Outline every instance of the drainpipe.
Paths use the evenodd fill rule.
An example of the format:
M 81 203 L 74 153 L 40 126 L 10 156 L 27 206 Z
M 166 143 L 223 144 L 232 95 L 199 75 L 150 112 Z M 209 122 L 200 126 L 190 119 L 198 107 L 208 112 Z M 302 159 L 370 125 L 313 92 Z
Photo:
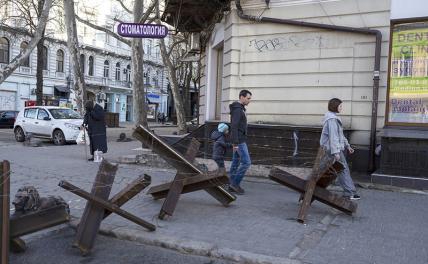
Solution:
M 380 31 L 378 30 L 362 28 L 357 28 L 324 24 L 283 19 L 266 17 L 258 17 L 244 14 L 240 1 L 241 0 L 235 0 L 238 16 L 242 19 L 258 22 L 266 22 L 270 23 L 290 25 L 322 29 L 367 35 L 372 35 L 376 37 L 375 56 L 373 78 L 373 91 L 371 120 L 370 137 L 369 157 L 368 172 L 374 172 L 375 158 L 374 152 L 376 146 L 376 131 L 377 119 L 378 97 L 379 92 L 380 70 L 381 47 L 382 35 Z

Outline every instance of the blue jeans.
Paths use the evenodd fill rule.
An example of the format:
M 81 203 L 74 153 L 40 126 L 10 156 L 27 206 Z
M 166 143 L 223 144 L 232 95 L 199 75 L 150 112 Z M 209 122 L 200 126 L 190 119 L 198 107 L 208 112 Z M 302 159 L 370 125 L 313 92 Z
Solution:
M 246 143 L 242 143 L 238 145 L 238 150 L 233 153 L 233 157 L 231 166 L 230 171 L 230 177 L 231 177 L 230 181 L 233 186 L 239 186 L 247 171 L 251 164 L 251 160 L 249 155 L 248 148 Z

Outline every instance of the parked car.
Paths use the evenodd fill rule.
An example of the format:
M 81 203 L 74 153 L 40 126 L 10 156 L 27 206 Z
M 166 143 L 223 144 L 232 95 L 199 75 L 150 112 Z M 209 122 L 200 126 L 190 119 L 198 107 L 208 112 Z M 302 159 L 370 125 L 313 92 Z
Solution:
M 33 137 L 52 139 L 55 145 L 63 145 L 67 142 L 76 142 L 80 127 L 83 122 L 81 115 L 72 109 L 50 106 L 38 106 L 36 107 L 27 107 L 20 111 L 16 119 L 14 127 L 14 132 L 16 141 L 23 142 L 28 133 L 31 133 Z
M 14 126 L 15 121 L 18 114 L 18 111 L 8 110 L 9 111 L 0 110 L 0 128 L 13 128 Z

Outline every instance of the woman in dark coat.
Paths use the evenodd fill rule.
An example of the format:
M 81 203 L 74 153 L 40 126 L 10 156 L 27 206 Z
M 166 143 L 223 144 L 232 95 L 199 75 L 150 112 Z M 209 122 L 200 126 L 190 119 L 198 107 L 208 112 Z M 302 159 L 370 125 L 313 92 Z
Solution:
M 106 132 L 105 115 L 104 110 L 99 104 L 95 104 L 91 101 L 86 101 L 85 108 L 86 112 L 84 118 L 83 126 L 86 126 L 88 133 L 90 141 L 90 152 L 93 157 L 87 160 L 92 161 L 94 160 L 93 154 L 95 150 L 101 151 L 106 154 L 107 150 L 107 145 Z

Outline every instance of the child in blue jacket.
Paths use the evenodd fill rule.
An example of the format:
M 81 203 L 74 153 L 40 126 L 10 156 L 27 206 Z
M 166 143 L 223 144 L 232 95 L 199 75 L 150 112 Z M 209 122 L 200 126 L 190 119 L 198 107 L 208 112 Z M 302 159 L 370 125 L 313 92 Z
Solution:
M 232 148 L 232 144 L 227 142 L 226 141 L 225 134 L 226 136 L 229 132 L 229 127 L 228 125 L 224 123 L 220 123 L 217 128 L 217 130 L 214 130 L 211 135 L 211 139 L 215 142 L 213 147 L 213 151 L 212 158 L 217 164 L 220 170 L 225 168 L 224 162 L 224 159 L 226 151 L 228 148 Z

